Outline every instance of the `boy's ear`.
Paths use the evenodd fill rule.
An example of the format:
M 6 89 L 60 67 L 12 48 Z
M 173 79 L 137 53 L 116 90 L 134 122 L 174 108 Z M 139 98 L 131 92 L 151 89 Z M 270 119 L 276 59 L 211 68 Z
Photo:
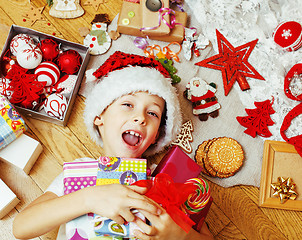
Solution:
M 101 116 L 96 116 L 94 120 L 94 125 L 99 126 L 103 125 L 103 121 Z

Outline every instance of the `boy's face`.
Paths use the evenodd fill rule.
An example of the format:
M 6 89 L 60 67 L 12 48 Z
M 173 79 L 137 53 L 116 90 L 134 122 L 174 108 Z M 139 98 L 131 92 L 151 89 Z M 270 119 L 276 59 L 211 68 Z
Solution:
M 97 125 L 104 144 L 103 146 L 106 156 L 136 158 L 140 157 L 147 149 L 150 145 L 156 142 L 157 137 L 162 115 L 165 105 L 165 101 L 161 98 L 155 95 L 151 95 L 146 92 L 139 92 L 123 96 L 114 101 L 100 116 L 95 119 L 94 124 Z

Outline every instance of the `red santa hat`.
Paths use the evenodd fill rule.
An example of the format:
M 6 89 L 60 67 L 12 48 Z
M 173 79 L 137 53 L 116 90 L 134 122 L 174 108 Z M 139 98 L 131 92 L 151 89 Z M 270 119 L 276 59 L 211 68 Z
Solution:
M 86 78 L 90 81 L 94 80 L 96 83 L 92 90 L 88 95 L 86 99 L 86 106 L 84 112 L 84 120 L 91 138 L 103 147 L 103 143 L 97 128 L 93 125 L 95 117 L 100 115 L 114 100 L 120 97 L 134 92 L 145 91 L 153 95 L 156 95 L 164 99 L 166 103 L 166 111 L 164 131 L 160 135 L 156 144 L 150 146 L 144 155 L 152 155 L 163 150 L 165 146 L 169 145 L 175 138 L 181 128 L 182 120 L 180 106 L 176 90 L 176 88 L 172 86 L 170 76 L 166 69 L 156 60 L 137 55 L 124 53 L 117 51 L 106 60 L 102 66 L 101 66 L 89 76 L 86 74 Z

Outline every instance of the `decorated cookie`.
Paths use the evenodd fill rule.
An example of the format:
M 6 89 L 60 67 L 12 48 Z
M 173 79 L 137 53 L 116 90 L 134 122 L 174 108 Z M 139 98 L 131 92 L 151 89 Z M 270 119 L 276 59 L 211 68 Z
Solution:
M 234 175 L 241 167 L 243 163 L 244 159 L 244 153 L 242 148 L 240 144 L 235 140 L 231 138 L 225 137 L 221 137 L 219 138 L 214 138 L 210 140 L 205 141 L 199 145 L 196 151 L 195 156 L 196 161 L 203 169 L 203 173 L 209 176 L 213 177 L 226 178 Z
M 65 19 L 72 18 L 76 18 L 81 16 L 84 14 L 84 10 L 81 6 L 80 4 L 80 0 L 70 0 L 66 1 L 62 0 L 53 0 L 53 3 L 50 9 L 49 14 L 54 17 L 61 18 L 67 18 Z
M 185 152 L 190 153 L 192 152 L 192 148 L 190 142 L 194 141 L 193 140 L 192 134 L 193 128 L 193 124 L 191 120 L 189 120 L 182 125 L 181 130 L 181 131 L 177 136 L 176 140 L 172 142 L 172 145 L 177 145 L 182 148 Z
M 102 23 L 98 22 L 100 23 L 94 23 L 92 26 L 91 32 L 85 37 L 84 41 L 84 45 L 88 47 L 89 49 L 90 54 L 95 55 L 99 55 L 105 53 L 110 48 L 111 44 L 111 39 L 107 31 L 107 25 L 106 23 Z
M 196 77 L 193 77 L 189 82 L 186 87 L 186 89 L 184 92 L 184 96 L 189 100 L 192 102 L 193 110 L 193 114 L 198 116 L 201 121 L 206 121 L 208 118 L 208 116 L 212 116 L 210 117 L 215 118 L 218 116 L 220 107 L 221 107 L 215 95 L 216 91 L 216 84 L 213 83 L 209 84 L 200 78 Z

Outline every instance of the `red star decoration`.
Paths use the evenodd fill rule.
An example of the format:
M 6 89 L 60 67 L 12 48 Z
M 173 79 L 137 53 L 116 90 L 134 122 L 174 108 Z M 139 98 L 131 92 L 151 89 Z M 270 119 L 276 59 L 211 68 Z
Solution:
M 225 96 L 227 96 L 236 80 L 237 81 L 242 91 L 250 89 L 250 87 L 246 79 L 248 77 L 255 78 L 261 80 L 265 80 L 253 67 L 247 60 L 255 46 L 258 40 L 258 39 L 255 40 L 235 48 L 231 45 L 225 37 L 217 30 L 216 31 L 219 54 L 210 57 L 195 64 L 204 67 L 213 68 L 211 69 L 221 70 L 224 84 Z

